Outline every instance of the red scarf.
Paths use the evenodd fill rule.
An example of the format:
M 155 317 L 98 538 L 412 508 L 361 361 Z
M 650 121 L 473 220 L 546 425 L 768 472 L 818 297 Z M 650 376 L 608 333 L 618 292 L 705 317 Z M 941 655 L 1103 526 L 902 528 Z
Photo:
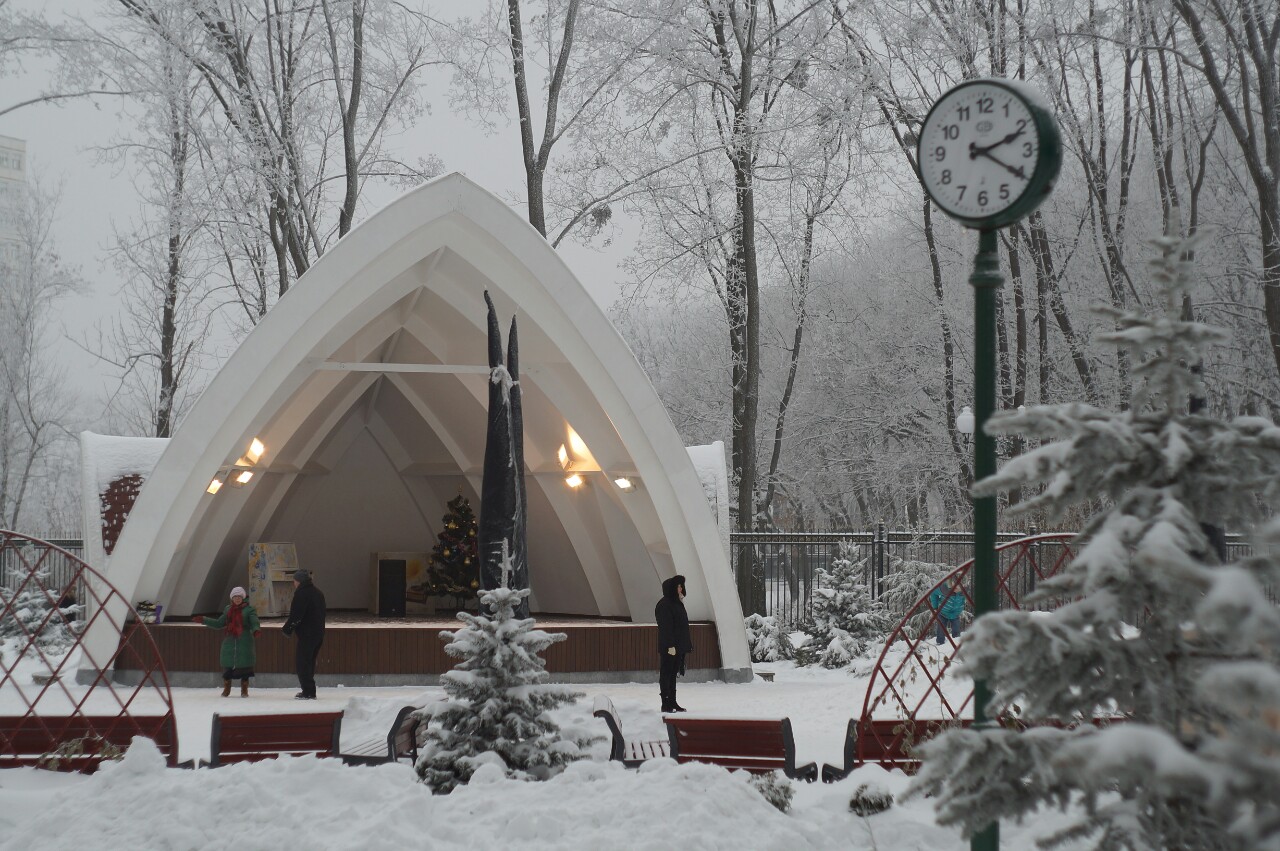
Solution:
M 243 633 L 243 611 L 245 607 L 245 602 L 238 605 L 233 604 L 228 608 L 227 623 L 225 627 L 225 631 L 229 636 L 237 638 Z

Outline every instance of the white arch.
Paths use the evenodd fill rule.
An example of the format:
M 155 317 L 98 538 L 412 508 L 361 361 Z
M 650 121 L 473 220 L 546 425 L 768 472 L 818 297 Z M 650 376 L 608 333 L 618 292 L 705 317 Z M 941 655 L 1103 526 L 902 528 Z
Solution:
M 689 578 L 689 617 L 716 622 L 725 674 L 739 679 L 750 666 L 740 605 L 719 531 L 696 473 L 655 391 L 617 330 L 543 237 L 507 205 L 460 174 L 450 174 L 411 190 L 352 231 L 314 264 L 243 342 L 192 408 L 142 489 L 110 561 L 110 579 L 132 599 L 163 599 L 176 614 L 217 603 L 239 579 L 249 535 L 303 533 L 306 522 L 284 508 L 298 492 L 319 506 L 361 482 L 349 472 L 341 479 L 332 456 L 360 452 L 377 459 L 378 475 L 401 479 L 387 491 L 413 492 L 394 506 L 414 536 L 435 525 L 423 501 L 440 510 L 454 485 L 474 495 L 482 463 L 487 364 L 483 291 L 490 290 L 500 314 L 519 317 L 521 382 L 526 389 L 526 451 L 531 498 L 530 560 L 535 599 L 542 610 L 630 617 L 633 622 L 651 622 L 661 580 L 675 570 Z M 588 492 L 568 493 L 555 454 L 572 426 L 584 439 L 598 465 L 586 470 Z M 268 446 L 250 485 L 209 495 L 205 488 L 218 471 L 236 462 L 256 436 Z M 350 557 L 340 566 L 324 564 L 341 598 L 349 571 L 358 569 Z M 613 473 L 626 473 L 640 485 L 629 493 L 613 491 Z M 375 453 L 368 446 L 385 446 L 394 435 L 396 451 Z M 368 371 L 387 374 L 391 380 L 367 382 Z

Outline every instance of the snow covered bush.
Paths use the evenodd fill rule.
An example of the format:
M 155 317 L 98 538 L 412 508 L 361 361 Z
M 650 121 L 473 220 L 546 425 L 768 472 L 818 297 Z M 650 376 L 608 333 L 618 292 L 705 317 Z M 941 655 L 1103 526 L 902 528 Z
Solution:
M 744 619 L 752 662 L 774 662 L 795 659 L 795 650 L 788 634 L 779 624 L 776 616 L 765 616 L 753 614 Z
M 849 809 L 856 815 L 865 817 L 887 811 L 893 804 L 894 800 L 892 792 L 877 783 L 863 783 L 856 788 L 849 802 Z
M 38 655 L 37 649 L 48 657 L 60 658 L 66 654 L 77 640 L 75 616 L 83 609 L 80 605 L 56 599 L 57 591 L 48 587 L 49 571 L 42 568 L 29 578 L 27 573 L 15 571 L 9 579 L 7 585 L 0 585 L 0 611 L 6 612 L 0 619 L 0 651 L 17 653 L 33 636 L 35 647 L 28 647 L 28 656 Z
M 427 706 L 423 714 L 430 719 L 417 766 L 418 775 L 436 793 L 444 794 L 467 782 L 482 764 L 500 764 L 508 777 L 528 780 L 545 779 L 559 772 L 568 763 L 586 756 L 579 747 L 588 743 L 565 741 L 548 711 L 583 696 L 564 687 L 545 683 L 546 675 L 540 652 L 567 636 L 534 629 L 534 618 L 515 618 L 514 609 L 530 592 L 503 587 L 481 593 L 481 614 L 457 613 L 467 626 L 458 632 L 442 632 L 446 653 L 461 661 L 440 679 L 449 699 Z
M 1188 400 L 1202 392 L 1196 365 L 1207 346 L 1224 338 L 1216 329 L 1181 319 L 1182 297 L 1189 285 L 1184 245 L 1165 239 L 1153 268 L 1164 293 L 1164 314 L 1150 317 L 1106 308 L 1118 329 L 1105 337 L 1133 356 L 1132 409 L 1115 414 L 1082 403 L 1041 407 L 994 419 L 990 433 L 1020 432 L 1045 442 L 977 486 L 984 496 L 1025 484 L 1044 483 L 1044 490 L 1018 507 L 1059 517 L 1069 505 L 1101 495 L 1111 504 L 1081 530 L 1076 559 L 1028 599 L 1057 602 L 1053 612 L 1001 612 L 978 619 L 966 637 L 960 659 L 971 675 L 987 679 L 993 693 L 989 715 L 1017 705 L 1022 722 L 1048 724 L 1027 730 L 953 730 L 922 746 L 925 762 L 912 793 L 936 796 L 939 821 L 973 831 L 999 818 L 1024 818 L 1042 804 L 1082 804 L 1080 819 L 1044 841 L 1045 846 L 1086 839 L 1101 849 L 1280 849 L 1280 611 L 1263 590 L 1280 582 L 1279 527 L 1267 526 L 1257 557 L 1222 565 L 1205 528 L 1244 528 L 1270 506 L 1280 485 L 1280 428 L 1266 419 L 1240 416 L 1226 423 L 1188 409 Z M 1100 729 L 1087 721 L 1103 707 L 1114 707 L 1124 720 Z
M 751 774 L 748 781 L 766 800 L 780 811 L 786 813 L 790 808 L 794 795 L 794 790 L 789 780 L 779 771 L 773 771 L 763 774 Z
M 954 566 L 911 560 L 904 560 L 894 557 L 891 561 L 889 573 L 883 578 L 881 599 L 893 625 L 899 624 L 924 596 L 948 574 L 954 570 Z M 905 629 L 910 638 L 916 639 L 929 624 L 932 612 L 930 608 L 921 608 L 907 623 Z
M 841 542 L 838 556 L 832 561 L 830 570 L 818 569 L 817 574 L 819 587 L 814 590 L 810 623 L 807 630 L 812 638 L 799 658 L 803 663 L 816 662 L 827 668 L 847 667 L 853 660 L 865 654 L 872 643 L 883 639 L 891 624 L 883 605 L 872 598 L 865 582 L 867 563 L 856 545 Z

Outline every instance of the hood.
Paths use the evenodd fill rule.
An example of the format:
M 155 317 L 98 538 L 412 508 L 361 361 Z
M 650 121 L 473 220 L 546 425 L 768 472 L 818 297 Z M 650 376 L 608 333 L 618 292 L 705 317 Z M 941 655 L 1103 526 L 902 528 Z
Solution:
M 679 586 L 686 586 L 686 592 L 687 594 L 686 578 L 682 575 L 676 575 L 663 581 L 662 585 L 663 597 L 674 600 L 679 601 L 679 596 L 677 590 Z

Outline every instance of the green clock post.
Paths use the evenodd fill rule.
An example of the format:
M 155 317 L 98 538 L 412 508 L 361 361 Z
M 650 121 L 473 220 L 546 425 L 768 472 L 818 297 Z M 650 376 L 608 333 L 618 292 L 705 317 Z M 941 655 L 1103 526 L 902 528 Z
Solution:
M 1054 117 L 1037 92 L 1019 81 L 987 77 L 961 83 L 940 97 L 925 118 L 918 138 L 917 161 L 921 183 L 933 202 L 945 213 L 980 234 L 970 283 L 975 292 L 973 409 L 975 414 L 974 477 L 978 481 L 996 472 L 995 440 L 983 428 L 996 409 L 996 291 L 1003 283 L 999 267 L 997 230 L 1030 214 L 1050 193 L 1061 166 L 1061 142 Z M 996 497 L 974 499 L 974 539 L 973 589 L 975 617 L 996 610 Z M 991 726 L 985 710 L 991 693 L 985 680 L 974 682 L 974 728 Z M 971 851 L 996 851 L 999 845 L 998 824 L 993 823 L 972 837 Z

